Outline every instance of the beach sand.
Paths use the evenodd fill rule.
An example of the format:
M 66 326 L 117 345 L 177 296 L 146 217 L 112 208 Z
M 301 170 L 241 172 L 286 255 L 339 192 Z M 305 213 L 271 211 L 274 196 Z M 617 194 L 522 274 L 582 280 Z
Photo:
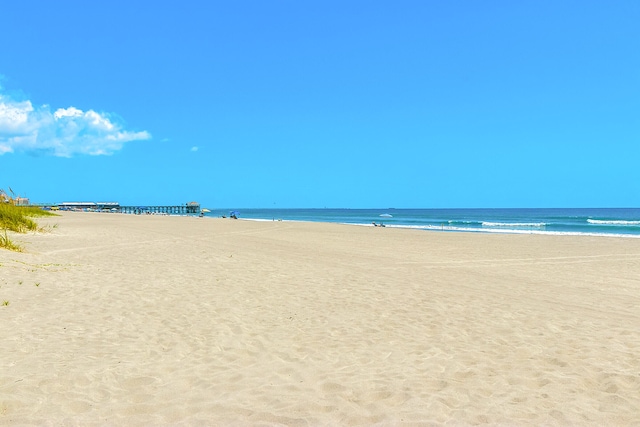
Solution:
M 0 304 L 0 343 L 0 425 L 551 425 L 608 426 L 640 425 L 640 239 L 576 236 L 508 235 L 436 232 L 330 224 L 67 212 L 38 222 L 56 227 L 45 233 L 12 236 L 26 248 L 22 254 L 0 249 Z

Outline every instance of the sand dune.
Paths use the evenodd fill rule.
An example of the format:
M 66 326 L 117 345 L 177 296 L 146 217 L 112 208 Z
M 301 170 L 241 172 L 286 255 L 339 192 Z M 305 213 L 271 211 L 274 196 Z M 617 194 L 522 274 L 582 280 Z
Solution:
M 464 234 L 312 223 L 258 222 L 224 219 L 80 213 L 63 213 L 61 217 L 41 221 L 57 226 L 47 233 L 14 237 L 25 245 L 25 253 L 0 251 L 0 302 L 9 301 L 0 307 L 0 425 L 318 425 L 640 425 L 640 240 L 602 237 Z

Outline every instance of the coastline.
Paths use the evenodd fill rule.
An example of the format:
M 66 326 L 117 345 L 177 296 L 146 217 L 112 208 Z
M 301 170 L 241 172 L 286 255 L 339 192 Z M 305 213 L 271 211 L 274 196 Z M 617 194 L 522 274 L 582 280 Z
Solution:
M 640 208 L 549 208 L 443 209 L 279 209 L 240 209 L 240 218 L 254 220 L 284 220 L 337 223 L 360 225 L 367 225 L 384 223 L 386 227 L 409 228 L 428 231 L 526 234 L 608 236 L 631 238 L 640 238 Z M 219 217 L 225 214 L 225 210 L 213 210 L 207 216 Z
M 444 226 L 422 226 L 400 225 L 386 225 L 385 223 L 384 228 L 391 228 L 433 232 L 460 233 L 489 234 L 509 234 L 532 235 L 562 236 L 589 237 L 619 238 L 626 239 L 640 239 L 640 235 L 632 234 L 597 233 L 575 232 L 557 232 L 541 230 L 511 229 L 489 229 L 467 228 Z M 289 219 L 282 220 L 255 218 L 240 218 L 240 220 L 262 222 L 271 222 L 275 221 L 284 222 L 314 223 L 335 224 L 350 226 L 358 226 L 367 227 L 380 226 L 367 223 L 327 222 L 329 221 L 309 221 Z
M 0 364 L 11 368 L 0 374 L 0 424 L 67 423 L 89 425 L 118 424 L 212 424 L 359 425 L 383 424 L 634 425 L 640 424 L 640 360 L 640 336 L 636 325 L 640 324 L 640 240 L 613 237 L 485 233 L 421 233 L 411 229 L 360 227 L 329 223 L 278 221 L 235 221 L 231 219 L 63 212 L 61 216 L 38 222 L 59 225 L 48 233 L 17 236 L 25 245 L 25 253 L 0 251 L 0 299 L 11 303 L 0 308 L 4 349 L 0 356 Z

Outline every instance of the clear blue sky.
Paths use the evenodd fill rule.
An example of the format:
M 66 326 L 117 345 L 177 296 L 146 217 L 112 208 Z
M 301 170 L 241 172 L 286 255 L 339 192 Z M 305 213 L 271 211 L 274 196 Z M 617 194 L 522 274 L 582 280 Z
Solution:
M 194 200 L 211 208 L 274 207 L 640 207 L 640 1 L 541 0 L 467 1 L 296 1 L 123 1 L 1 1 L 0 16 L 0 185 L 36 202 L 117 201 L 123 204 L 180 204 Z

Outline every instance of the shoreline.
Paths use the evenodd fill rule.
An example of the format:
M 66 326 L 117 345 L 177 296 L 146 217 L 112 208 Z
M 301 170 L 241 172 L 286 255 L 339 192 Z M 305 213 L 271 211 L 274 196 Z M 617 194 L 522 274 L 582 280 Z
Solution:
M 514 209 L 247 209 L 239 211 L 239 217 L 254 220 L 260 219 L 269 220 L 275 219 L 369 225 L 383 223 L 388 227 L 414 228 L 430 231 L 449 231 L 527 234 L 576 235 L 610 236 L 636 238 L 640 238 L 640 209 L 635 208 L 615 209 L 604 208 L 600 209 L 573 208 L 561 209 Z M 209 216 L 224 215 L 224 211 L 214 210 Z
M 556 236 L 575 236 L 620 238 L 627 239 L 640 239 L 640 235 L 626 234 L 604 233 L 568 232 L 557 231 L 504 229 L 486 229 L 458 228 L 447 226 L 440 227 L 436 226 L 415 226 L 407 225 L 385 224 L 383 228 L 417 230 L 431 232 L 458 233 L 491 234 L 541 235 Z M 354 223 L 340 222 L 318 221 L 311 221 L 287 219 L 270 219 L 248 218 L 238 218 L 238 220 L 262 222 L 287 222 L 337 224 L 364 227 L 373 227 L 372 223 Z M 206 217 L 209 218 L 218 218 L 216 217 Z
M 597 208 L 591 209 L 579 208 L 519 209 L 387 209 L 385 210 L 394 213 L 395 217 L 389 214 L 378 215 L 383 209 L 335 209 L 320 208 L 316 209 L 247 209 L 248 215 L 237 218 L 252 221 L 277 221 L 313 222 L 365 226 L 375 225 L 390 228 L 405 228 L 426 231 L 482 233 L 503 234 L 526 234 L 634 238 L 640 238 L 640 208 Z M 224 211 L 207 209 L 206 218 L 225 218 Z M 184 214 L 147 212 L 140 215 L 181 216 L 201 216 L 196 214 Z M 435 212 L 446 216 L 443 218 L 432 217 Z M 548 216 L 552 213 L 559 216 Z M 465 215 L 460 217 L 462 211 Z
M 635 325 L 640 324 L 640 243 L 637 239 L 482 233 L 417 233 L 412 229 L 353 227 L 332 223 L 276 221 L 232 221 L 228 219 L 145 215 L 113 215 L 66 212 L 38 222 L 58 226 L 47 233 L 15 236 L 25 244 L 25 253 L 0 251 L 0 299 L 11 303 L 0 308 L 2 351 L 0 364 L 10 368 L 0 373 L 0 424 L 165 425 L 171 424 L 382 425 L 640 425 L 640 360 L 640 336 Z

